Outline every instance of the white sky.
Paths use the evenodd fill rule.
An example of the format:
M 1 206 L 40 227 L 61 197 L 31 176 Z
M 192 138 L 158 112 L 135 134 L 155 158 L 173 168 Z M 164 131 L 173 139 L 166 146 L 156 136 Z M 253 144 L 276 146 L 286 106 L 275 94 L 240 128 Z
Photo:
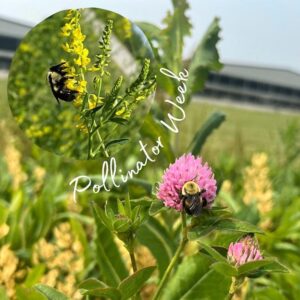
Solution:
M 222 40 L 220 44 L 221 59 L 226 62 L 271 66 L 284 68 L 300 72 L 300 0 L 190 0 L 191 9 L 188 14 L 191 18 L 194 26 L 192 37 L 188 39 L 185 51 L 185 56 L 189 56 L 214 16 L 219 16 L 221 20 L 222 32 Z M 38 23 L 46 17 L 60 10 L 81 7 L 97 7 L 112 10 L 134 21 L 148 21 L 159 25 L 166 12 L 171 6 L 171 0 L 43 0 L 0 0 L 1 5 L 0 15 L 6 17 L 33 24 Z

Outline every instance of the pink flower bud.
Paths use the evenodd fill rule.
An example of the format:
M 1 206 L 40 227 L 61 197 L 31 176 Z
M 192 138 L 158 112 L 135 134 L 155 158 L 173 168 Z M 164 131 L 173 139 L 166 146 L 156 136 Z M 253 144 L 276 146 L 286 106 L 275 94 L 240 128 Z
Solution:
M 236 243 L 232 243 L 230 244 L 228 249 L 227 258 L 230 262 L 236 266 L 239 266 L 252 261 L 262 260 L 263 258 L 260 251 L 257 243 L 252 237 L 248 236 Z

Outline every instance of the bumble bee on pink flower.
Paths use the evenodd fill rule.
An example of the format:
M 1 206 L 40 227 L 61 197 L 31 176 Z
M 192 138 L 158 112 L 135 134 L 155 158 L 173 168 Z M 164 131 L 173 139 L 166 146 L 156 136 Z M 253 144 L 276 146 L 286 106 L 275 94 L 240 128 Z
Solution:
M 252 237 L 248 236 L 235 243 L 231 243 L 228 249 L 227 257 L 230 263 L 231 262 L 234 266 L 239 266 L 252 261 L 262 260 L 264 258 L 263 257 L 260 251 L 257 243 Z
M 169 207 L 174 208 L 178 211 L 182 211 L 184 209 L 188 214 L 198 216 L 201 212 L 203 208 L 210 208 L 216 196 L 217 187 L 213 172 L 207 163 L 203 163 L 201 157 L 196 157 L 191 154 L 183 155 L 179 158 L 165 170 L 162 181 L 159 186 L 157 194 L 157 197 L 164 202 L 164 205 Z

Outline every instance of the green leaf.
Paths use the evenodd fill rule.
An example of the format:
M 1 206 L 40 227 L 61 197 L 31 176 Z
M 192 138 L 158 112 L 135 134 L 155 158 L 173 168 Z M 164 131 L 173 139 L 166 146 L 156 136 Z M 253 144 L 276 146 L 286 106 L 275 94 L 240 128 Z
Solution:
M 200 244 L 201 248 L 203 248 L 207 253 L 211 255 L 211 257 L 218 261 L 227 263 L 227 259 L 223 256 L 217 251 L 208 245 L 204 243 L 200 242 L 197 242 Z
M 152 217 L 149 217 L 148 221 L 141 226 L 137 232 L 137 238 L 139 242 L 147 247 L 151 252 L 156 259 L 158 266 L 160 276 L 162 276 L 174 254 L 176 247 L 174 239 L 170 236 L 165 228 L 161 225 L 159 221 Z
M 90 295 L 100 297 L 102 297 L 106 299 L 119 300 L 121 299 L 121 294 L 116 288 L 108 287 L 106 288 L 101 288 L 90 290 L 82 293 L 85 295 Z
M 1 225 L 6 222 L 8 215 L 8 210 L 7 206 L 0 202 L 0 225 Z
M 152 194 L 152 185 L 149 181 L 140 179 L 138 178 L 131 178 L 130 180 L 129 178 L 128 184 L 129 194 L 130 194 L 132 198 L 137 198 L 145 196 L 149 196 L 149 198 Z
M 103 209 L 99 207 L 93 202 L 91 204 L 92 206 L 94 217 L 96 220 L 106 226 L 108 229 L 113 230 L 112 222 L 111 220 L 103 210 Z
M 238 268 L 238 274 L 240 275 L 244 275 L 249 274 L 255 271 L 257 271 L 263 267 L 268 265 L 272 263 L 273 261 L 271 260 L 265 259 L 263 260 L 253 261 L 246 263 L 242 265 Z
M 0 299 L 5 300 L 9 300 L 8 296 L 7 296 L 5 288 L 2 286 L 0 286 Z M 26 300 L 28 299 L 23 299 Z
M 129 138 L 123 138 L 119 139 L 116 139 L 109 142 L 105 145 L 106 150 L 107 149 L 111 147 L 112 146 L 117 145 L 124 144 L 129 141 Z
M 34 267 L 34 268 L 30 270 L 26 278 L 24 285 L 29 288 L 30 287 L 31 287 L 37 283 L 38 283 L 40 279 L 43 275 L 45 270 L 45 265 L 43 264 L 41 264 Z
M 99 279 L 93 278 L 89 278 L 80 283 L 78 286 L 79 289 L 92 290 L 100 288 L 106 288 L 107 286 L 104 282 L 97 280 Z
M 224 230 L 234 231 L 248 233 L 258 233 L 262 234 L 264 233 L 261 229 L 254 225 L 250 223 L 243 221 L 242 221 L 238 219 L 230 218 L 228 219 L 224 219 L 219 221 L 215 226 L 217 229 Z
M 157 26 L 153 24 L 146 22 L 136 22 L 136 23 L 142 30 L 145 34 L 150 43 L 153 50 L 157 62 L 161 62 L 161 58 L 159 53 L 159 49 L 162 49 L 164 41 L 165 42 L 167 38 L 167 37 L 162 34 L 161 29 Z M 158 46 L 155 46 L 154 42 L 158 43 Z
M 125 198 L 125 206 L 124 204 L 125 211 L 125 215 L 129 218 L 131 218 L 132 214 L 131 205 L 130 199 L 128 194 Z
M 17 286 L 16 289 L 16 296 L 17 300 L 45 300 L 49 299 L 44 295 L 39 292 L 33 288 L 28 288 L 21 286 Z M 5 299 L 7 298 L 2 298 L 1 292 L 0 291 L 0 299 L 3 300 L 7 300 Z M 8 300 L 8 297 L 7 299 Z
M 147 267 L 140 270 L 136 272 L 122 281 L 119 286 L 119 289 L 122 295 L 122 300 L 128 299 L 129 298 L 136 294 L 142 287 L 144 283 L 148 280 L 153 272 L 156 268 L 155 266 L 151 267 Z
M 213 208 L 211 209 L 203 210 L 202 214 L 197 218 L 192 218 L 190 228 L 188 235 L 189 239 L 197 239 L 202 236 L 207 234 L 212 231 L 216 229 L 214 226 L 221 220 L 229 217 L 230 215 L 229 211 L 223 210 L 216 210 Z
M 185 300 L 189 299 L 193 300 L 197 299 L 225 299 L 228 294 L 231 282 L 231 278 L 222 275 L 214 270 L 209 270 L 211 263 L 211 259 L 205 255 L 197 254 L 185 258 L 184 260 L 179 266 L 176 272 L 164 289 L 164 291 L 161 300 Z
M 197 155 L 201 152 L 202 148 L 205 143 L 207 139 L 213 132 L 216 129 L 225 121 L 225 116 L 226 115 L 221 112 L 214 112 L 209 118 L 196 133 L 193 138 L 192 141 L 187 150 L 187 152 L 191 152 L 192 154 Z
M 67 298 L 65 295 L 53 288 L 42 284 L 36 284 L 34 287 L 37 291 L 44 295 L 49 300 L 68 300 L 68 296 Z
M 230 263 L 224 262 L 217 262 L 213 264 L 212 263 L 211 268 L 212 268 L 221 274 L 225 276 L 233 277 L 238 275 L 237 269 L 229 264 Z
M 158 201 L 153 201 L 150 207 L 149 211 L 149 215 L 152 216 L 156 215 L 157 214 L 162 211 L 162 210 L 166 208 L 163 203 L 163 201 L 157 200 Z
M 126 216 L 127 215 L 123 204 L 121 200 L 119 199 L 117 199 L 118 213 L 120 215 Z
M 123 218 L 125 219 L 120 219 L 116 220 L 113 224 L 114 230 L 115 231 L 119 233 L 125 232 L 129 230 L 131 223 L 130 225 L 130 220 L 127 218 Z
M 120 125 L 124 125 L 128 124 L 128 120 L 120 117 L 114 117 L 110 119 L 110 121 L 116 123 Z
M 262 234 L 264 232 L 254 225 L 244 221 L 238 219 L 228 218 L 228 215 L 226 215 L 226 212 L 204 212 L 202 216 L 193 221 L 192 227 L 189 233 L 189 239 L 197 239 L 202 236 L 207 234 L 215 230 L 220 230 L 237 232 L 248 233 L 258 233 Z
M 115 245 L 113 234 L 103 225 L 100 217 L 96 210 L 97 208 L 95 204 L 92 204 L 92 209 L 95 220 L 97 232 L 96 245 L 97 249 L 97 253 L 96 258 L 99 265 L 100 270 L 105 280 L 109 285 L 113 286 L 117 286 L 122 279 L 128 276 L 128 271 L 121 256 L 117 246 Z
M 258 289 L 254 289 L 252 293 L 254 293 L 255 298 L 251 298 L 251 299 L 268 300 L 272 299 L 273 300 L 285 300 L 289 299 L 287 297 L 283 295 L 283 291 L 279 288 L 277 287 L 267 286 L 269 287 L 265 287 Z
M 148 114 L 145 119 L 143 125 L 141 129 L 141 133 L 143 137 L 147 137 L 151 139 L 155 144 L 159 136 L 160 140 L 163 145 L 163 148 L 161 148 L 161 152 L 165 155 L 167 161 L 173 161 L 175 160 L 175 156 L 169 140 L 169 137 L 166 130 L 161 125 L 157 120 L 155 120 L 151 114 Z M 150 149 L 147 150 L 150 155 L 150 157 L 152 157 L 152 153 Z
M 275 272 L 286 273 L 290 272 L 288 268 L 282 264 L 280 263 L 275 259 L 271 259 L 272 261 L 267 265 L 263 267 L 263 270 L 269 272 Z
M 71 219 L 78 220 L 78 221 L 83 223 L 89 225 L 93 224 L 93 220 L 91 217 L 87 216 L 77 213 L 69 211 L 67 211 L 65 212 L 59 213 L 55 215 L 54 222 L 57 222 L 62 220 Z
M 172 70 L 176 73 L 181 70 L 182 60 L 182 55 L 184 43 L 184 38 L 191 34 L 191 30 L 192 26 L 190 22 L 188 17 L 186 16 L 186 12 L 189 8 L 189 3 L 185 0 L 173 0 L 173 12 L 168 12 L 167 16 L 163 21 L 166 26 L 162 31 L 162 35 L 165 35 L 167 38 L 165 42 L 162 46 L 164 51 L 164 60 L 166 63 L 168 68 Z
M 216 17 L 210 25 L 202 39 L 197 47 L 190 64 L 189 69 L 189 79 L 187 83 L 187 91 L 186 98 L 188 103 L 191 98 L 192 92 L 203 90 L 205 82 L 210 71 L 217 71 L 221 69 L 222 65 L 219 60 L 219 55 L 217 47 L 216 48 L 217 44 L 220 39 L 219 34 L 221 29 L 219 25 L 219 19 Z

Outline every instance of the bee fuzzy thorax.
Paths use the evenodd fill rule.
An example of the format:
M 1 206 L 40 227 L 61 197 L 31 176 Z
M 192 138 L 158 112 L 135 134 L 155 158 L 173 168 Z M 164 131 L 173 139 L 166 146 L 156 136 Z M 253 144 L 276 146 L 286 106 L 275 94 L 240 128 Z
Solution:
M 182 192 L 181 190 L 182 195 L 193 195 L 199 193 L 200 193 L 201 190 L 200 189 L 199 185 L 193 181 L 189 181 L 185 183 L 182 188 Z

